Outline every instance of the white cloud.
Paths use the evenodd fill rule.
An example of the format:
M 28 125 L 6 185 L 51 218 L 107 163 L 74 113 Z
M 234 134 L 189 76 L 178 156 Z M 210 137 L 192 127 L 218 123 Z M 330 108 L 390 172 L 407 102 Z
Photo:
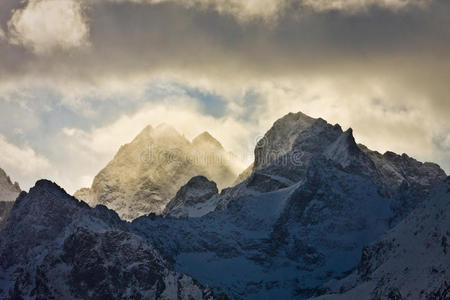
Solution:
M 28 186 L 38 179 L 43 178 L 50 168 L 50 163 L 46 158 L 38 154 L 31 148 L 27 146 L 21 147 L 15 145 L 8 142 L 4 136 L 0 135 L 0 167 L 6 169 L 4 170 L 16 180 L 20 180 L 21 187 Z
M 409 5 L 424 5 L 430 2 L 432 0 L 303 0 L 304 4 L 318 11 L 337 10 L 342 10 L 352 12 L 357 12 L 366 9 L 371 6 L 376 6 L 394 10 L 397 10 L 405 7 Z
M 28 4 L 22 9 L 16 10 L 8 23 L 8 29 L 10 33 L 10 42 L 16 44 L 21 44 L 37 53 L 47 53 L 55 49 L 61 49 L 65 50 L 82 47 L 88 45 L 89 28 L 83 13 L 83 5 L 81 1 L 69 0 L 29 0 Z
M 287 2 L 287 0 L 95 0 L 98 2 L 106 1 L 115 2 L 130 2 L 148 4 L 155 4 L 167 2 L 176 3 L 190 8 L 201 9 L 213 9 L 221 13 L 231 14 L 241 19 L 258 17 L 256 18 L 263 18 L 267 19 L 272 18 L 278 13 Z
M 267 20 L 276 19 L 284 10 L 294 3 L 320 12 L 321 11 L 335 10 L 351 12 L 359 12 L 364 10 L 371 6 L 382 7 L 388 9 L 397 10 L 405 7 L 409 5 L 425 5 L 433 0 L 95 0 L 98 2 L 106 1 L 117 2 L 128 2 L 154 4 L 166 2 L 176 3 L 190 8 L 203 9 L 214 9 L 220 13 L 224 13 L 233 15 L 242 20 L 248 19 L 259 18 Z

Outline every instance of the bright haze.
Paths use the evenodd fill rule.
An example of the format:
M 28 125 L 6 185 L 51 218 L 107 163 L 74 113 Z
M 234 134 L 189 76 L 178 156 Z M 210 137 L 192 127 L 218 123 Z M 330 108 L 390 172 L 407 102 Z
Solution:
M 96 173 L 110 161 L 121 145 L 129 142 L 147 125 L 170 124 L 190 139 L 207 130 L 241 160 L 243 170 L 253 159 L 253 147 L 274 121 L 287 113 L 300 111 L 353 129 L 357 141 L 381 152 L 388 150 L 411 155 L 420 160 L 438 162 L 448 173 L 450 168 L 450 1 L 446 0 L 27 0 L 1 0 L 0 5 L 0 166 L 26 190 L 39 178 L 48 178 L 56 181 L 70 192 L 90 184 Z

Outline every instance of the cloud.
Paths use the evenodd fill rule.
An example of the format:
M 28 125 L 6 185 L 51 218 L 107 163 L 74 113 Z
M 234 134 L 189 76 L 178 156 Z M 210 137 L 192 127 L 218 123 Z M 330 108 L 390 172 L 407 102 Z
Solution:
M 449 134 L 443 139 L 442 144 L 442 146 L 446 148 L 448 150 L 450 150 L 450 134 Z
M 144 105 L 136 113 L 122 116 L 107 125 L 95 128 L 91 130 L 82 130 L 75 128 L 63 128 L 63 133 L 72 139 L 76 140 L 80 148 L 90 152 L 104 160 L 110 160 L 118 150 L 120 146 L 131 141 L 140 131 L 148 125 L 156 126 L 162 123 L 166 123 L 172 125 L 189 139 L 193 138 L 207 129 L 214 136 L 219 139 L 226 149 L 234 151 L 246 164 L 252 158 L 254 145 L 248 139 L 255 127 L 238 120 L 230 114 L 223 117 L 215 117 L 202 113 L 197 99 L 190 98 L 170 97 L 161 103 Z
M 98 2 L 105 1 L 109 1 L 117 3 L 128 3 L 150 4 L 154 5 L 162 3 L 173 3 L 184 6 L 191 9 L 204 10 L 212 9 L 222 14 L 228 14 L 233 16 L 242 21 L 246 21 L 258 18 L 267 21 L 275 21 L 289 9 L 311 10 L 320 12 L 333 10 L 336 11 L 344 11 L 350 13 L 356 13 L 367 10 L 371 7 L 378 7 L 391 10 L 398 10 L 411 5 L 422 6 L 427 4 L 432 0 L 97 0 Z
M 82 185 L 105 165 L 121 144 L 128 142 L 146 125 L 165 121 L 174 125 L 190 137 L 208 128 L 233 152 L 246 153 L 256 137 L 263 134 L 277 118 L 290 111 L 299 111 L 353 128 L 358 140 L 379 151 L 391 150 L 408 153 L 420 159 L 437 161 L 449 170 L 448 151 L 434 143 L 448 122 L 450 103 L 448 99 L 448 82 L 450 51 L 450 2 L 446 0 L 421 1 L 379 0 L 319 1 L 161 0 L 142 0 L 36 1 L 0 0 L 0 27 L 4 29 L 6 38 L 15 38 L 15 44 L 0 41 L 0 124 L 0 133 L 18 145 L 28 144 L 36 151 L 45 155 L 58 172 L 50 175 L 70 190 Z M 56 13 L 62 6 L 73 12 L 66 22 Z M 160 89 L 151 88 L 154 82 L 160 82 Z M 62 34 L 73 29 L 79 34 Z M 62 22 L 64 31 L 55 27 Z
M 21 179 L 21 184 L 30 185 L 31 181 L 35 181 L 45 175 L 50 170 L 50 163 L 46 158 L 36 153 L 33 149 L 28 146 L 20 147 L 10 143 L 6 139 L 3 135 L 0 135 L 0 166 L 6 170 L 13 178 Z
M 21 44 L 37 53 L 47 53 L 53 50 L 58 49 L 67 50 L 73 48 L 85 47 L 88 43 L 89 29 L 83 11 L 83 5 L 81 1 L 67 0 L 29 0 L 27 4 L 24 8 L 15 10 L 8 24 L 8 28 L 10 35 L 10 42 L 14 44 Z
M 309 6 L 318 11 L 339 10 L 355 13 L 362 11 L 365 11 L 371 7 L 377 7 L 389 9 L 394 10 L 398 10 L 406 7 L 411 5 L 422 6 L 429 4 L 433 0 L 304 0 L 303 3 L 307 6 Z
M 156 4 L 157 3 L 170 2 L 185 6 L 189 8 L 204 9 L 214 9 L 220 13 L 230 14 L 240 19 L 253 18 L 258 17 L 256 18 L 270 19 L 274 18 L 284 6 L 286 2 L 285 0 L 278 1 L 270 0 L 249 0 L 245 1 L 241 0 L 187 0 L 183 1 L 179 0 L 130 0 L 136 2 Z

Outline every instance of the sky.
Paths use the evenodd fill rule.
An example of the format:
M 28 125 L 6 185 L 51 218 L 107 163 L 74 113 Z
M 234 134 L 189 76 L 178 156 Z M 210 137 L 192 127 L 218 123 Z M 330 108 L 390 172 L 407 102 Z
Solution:
M 301 111 L 313 117 L 320 117 L 333 124 L 338 122 L 344 128 L 352 127 L 356 140 L 381 153 L 389 150 L 410 155 L 419 160 L 436 162 L 449 174 L 450 166 L 450 1 L 443 0 L 26 0 L 1 0 L 0 5 L 0 166 L 26 190 L 39 178 L 47 178 L 55 181 L 70 192 L 90 185 L 93 178 L 113 157 L 120 145 L 130 142 L 146 125 L 171 124 L 190 139 L 206 130 L 240 158 L 243 167 L 252 162 L 254 145 L 276 120 L 289 112 Z

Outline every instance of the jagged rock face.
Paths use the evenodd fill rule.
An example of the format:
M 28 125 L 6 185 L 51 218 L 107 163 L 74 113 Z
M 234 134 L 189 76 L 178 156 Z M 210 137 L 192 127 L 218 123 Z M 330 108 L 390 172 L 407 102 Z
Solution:
M 236 174 L 230 160 L 231 156 L 223 148 L 221 144 L 208 133 L 204 133 L 195 138 L 192 143 L 170 126 L 161 125 L 156 128 L 147 127 L 129 144 L 122 146 L 112 161 L 96 176 L 90 189 L 82 189 L 76 193 L 75 197 L 84 200 L 92 206 L 102 204 L 116 211 L 123 219 L 131 220 L 139 216 L 151 213 L 160 214 L 166 205 L 175 195 L 179 188 L 194 176 L 203 175 L 216 182 L 220 189 L 231 185 L 236 178 Z
M 3 228 L 8 218 L 14 202 L 18 196 L 21 191 L 19 184 L 17 182 L 13 183 L 9 177 L 5 172 L 5 171 L 0 168 L 0 229 Z
M 168 262 L 145 240 L 126 231 L 126 226 L 113 211 L 101 206 L 94 209 L 70 196 L 54 184 L 47 181 L 39 181 L 29 194 L 22 193 L 16 202 L 7 225 L 0 234 L 0 271 L 2 275 L 0 287 L 0 299 L 7 299 L 147 299 L 213 299 L 214 295 L 188 276 L 174 272 Z
M 255 159 L 254 168 L 257 170 L 262 169 L 275 161 L 280 157 L 291 151 L 299 134 L 306 129 L 313 125 L 317 120 L 310 117 L 302 113 L 291 113 L 276 121 L 272 127 L 258 143 L 255 149 Z
M 14 201 L 17 197 L 21 191 L 19 184 L 17 182 L 13 183 L 12 182 L 8 175 L 6 174 L 4 170 L 0 168 L 0 201 Z
M 405 183 L 411 186 L 416 186 L 422 188 L 427 193 L 431 191 L 436 184 L 436 178 L 440 181 L 445 180 L 445 172 L 436 164 L 428 162 L 422 163 L 412 158 L 405 154 L 399 155 L 389 151 L 383 154 L 368 149 L 362 145 L 358 145 L 367 156 L 372 160 L 375 165 L 379 178 L 375 179 L 380 186 L 380 190 L 391 196 L 401 185 Z
M 11 210 L 14 204 L 14 202 L 8 201 L 0 201 L 0 231 L 4 226 L 9 216 Z
M 233 185 L 233 186 L 237 185 L 241 183 L 247 179 L 249 178 L 253 171 L 254 166 L 253 162 L 249 167 L 247 167 L 244 171 L 239 174 Z
M 450 231 L 450 177 L 445 184 L 440 186 L 432 193 L 431 197 L 377 242 L 363 249 L 361 261 L 355 274 L 329 286 L 332 291 L 342 293 L 322 297 L 322 299 L 448 299 L 450 295 L 450 267 Z
M 164 215 L 175 217 L 196 217 L 204 214 L 204 210 L 209 208 L 203 206 L 208 204 L 209 199 L 218 194 L 217 184 L 202 176 L 194 177 L 178 191 L 176 195 L 167 205 L 164 211 Z

